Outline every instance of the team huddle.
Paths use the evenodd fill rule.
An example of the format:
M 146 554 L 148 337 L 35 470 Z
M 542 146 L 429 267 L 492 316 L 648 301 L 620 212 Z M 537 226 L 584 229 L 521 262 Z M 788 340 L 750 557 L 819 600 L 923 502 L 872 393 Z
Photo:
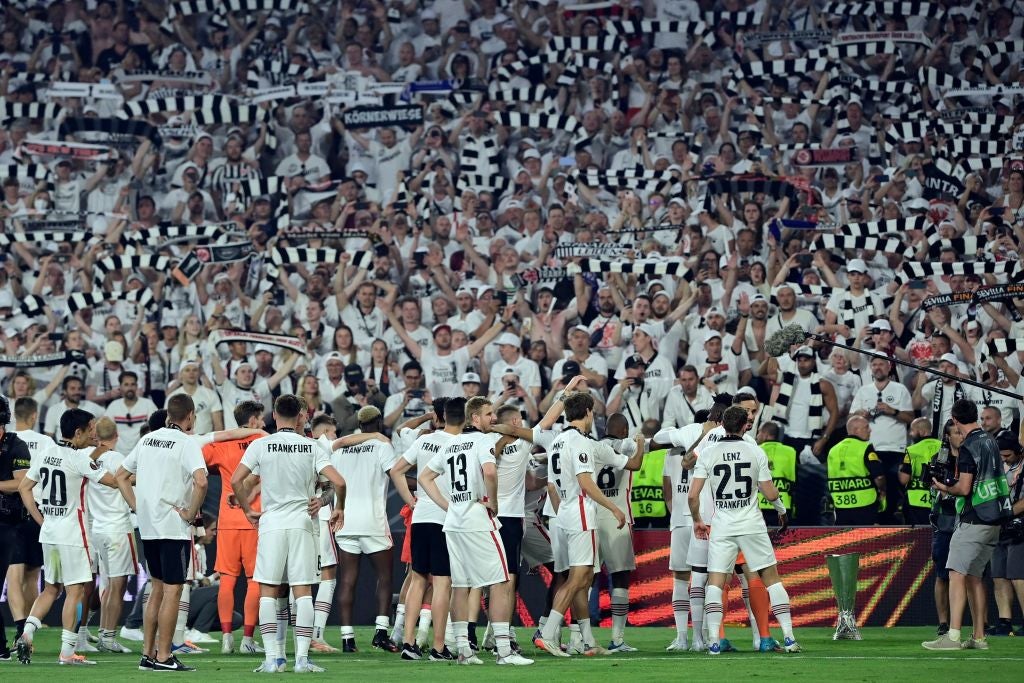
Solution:
M 604 438 L 594 438 L 594 401 L 580 376 L 570 382 L 537 425 L 527 428 L 519 411 L 481 397 L 435 399 L 432 412 L 401 425 L 387 439 L 380 410 L 370 405 L 358 411 L 359 432 L 337 439 L 333 418 L 321 415 L 308 426 L 302 398 L 282 394 L 274 404 L 275 433 L 263 433 L 261 404 L 241 403 L 235 410 L 237 429 L 194 436 L 195 408 L 189 395 L 172 396 L 162 420 L 125 456 L 113 452 L 110 428 L 83 410 L 70 410 L 61 419 L 62 442 L 36 449 L 18 491 L 31 517 L 40 523 L 46 584 L 17 643 L 19 660 L 31 661 L 33 635 L 61 589 L 65 590 L 60 664 L 92 664 L 79 651 L 82 607 L 99 571 L 108 586 L 137 572 L 131 513 L 136 515 L 148 571 L 141 670 L 184 671 L 180 608 L 195 572 L 195 523 L 207 492 L 207 470 L 217 470 L 223 480 L 216 565 L 223 581 L 217 603 L 224 632 L 223 653 L 235 652 L 230 617 L 237 578 L 248 576 L 242 652 L 265 654 L 257 672 L 276 673 L 287 669 L 286 633 L 294 626 L 294 672 L 323 672 L 309 652 L 337 652 L 323 637 L 339 580 L 342 651 L 357 652 L 352 616 L 360 556 L 369 558 L 377 575 L 374 648 L 400 653 L 401 658 L 479 665 L 481 650 L 493 650 L 498 665 L 528 665 L 511 624 L 520 567 L 548 567 L 554 575 L 546 607 L 532 640 L 537 649 L 558 657 L 635 651 L 625 641 L 630 572 L 635 568 L 629 498 L 631 477 L 651 449 L 668 448 L 663 474 L 672 527 L 670 569 L 674 574 L 672 603 L 678 633 L 667 649 L 718 653 L 735 649 L 720 634 L 725 591 L 733 573 L 738 574 L 759 651 L 798 652 L 788 604 L 757 493 L 786 521 L 765 453 L 748 434 L 759 405 L 750 394 L 722 398 L 694 424 L 628 439 L 628 424 L 621 414 L 610 416 Z M 391 633 L 391 536 L 385 507 L 390 484 L 412 509 L 403 558 L 408 567 Z M 599 645 L 592 630 L 587 595 L 603 564 L 612 581 L 612 635 L 608 648 Z M 100 650 L 127 652 L 112 636 L 120 613 L 106 613 L 101 614 Z M 474 627 L 482 590 L 486 597 L 488 632 L 478 645 Z M 767 628 L 772 614 L 783 630 L 783 643 L 773 640 Z M 258 621 L 263 646 L 252 639 Z

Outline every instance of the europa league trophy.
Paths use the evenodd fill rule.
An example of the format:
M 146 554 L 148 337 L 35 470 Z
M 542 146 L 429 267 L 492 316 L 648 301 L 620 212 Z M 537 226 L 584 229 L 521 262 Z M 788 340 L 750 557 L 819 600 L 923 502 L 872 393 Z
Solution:
M 838 607 L 838 618 L 833 640 L 861 640 L 862 636 L 857 626 L 855 606 L 860 553 L 851 553 L 840 555 L 827 555 L 827 565 Z

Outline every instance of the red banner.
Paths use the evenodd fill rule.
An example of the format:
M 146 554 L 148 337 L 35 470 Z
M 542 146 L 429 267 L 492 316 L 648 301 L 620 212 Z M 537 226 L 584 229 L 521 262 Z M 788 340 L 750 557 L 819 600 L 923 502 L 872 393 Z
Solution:
M 861 553 L 857 604 L 858 625 L 879 626 L 931 625 L 936 618 L 932 590 L 933 566 L 931 559 L 932 530 L 928 528 L 886 527 L 857 528 L 803 528 L 790 530 L 774 542 L 784 585 L 790 597 L 795 626 L 835 626 L 837 610 L 825 557 L 830 554 Z M 638 530 L 634 534 L 637 567 L 631 581 L 629 623 L 635 626 L 671 626 L 673 622 L 671 604 L 672 576 L 668 569 L 670 532 Z M 518 612 L 525 625 L 532 625 L 543 603 L 543 589 L 551 578 L 546 570 L 542 572 L 544 587 L 533 577 L 520 577 L 521 595 Z M 738 582 L 734 579 L 726 607 L 725 622 L 732 625 L 748 623 Z M 601 609 L 603 626 L 610 626 L 610 598 L 602 579 Z

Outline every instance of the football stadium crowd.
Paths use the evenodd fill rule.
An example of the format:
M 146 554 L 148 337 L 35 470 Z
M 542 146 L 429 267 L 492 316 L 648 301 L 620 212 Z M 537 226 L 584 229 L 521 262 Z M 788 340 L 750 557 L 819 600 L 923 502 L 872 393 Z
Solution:
M 299 429 L 310 435 L 327 414 L 340 438 L 365 427 L 375 408 L 398 457 L 408 448 L 440 398 L 487 396 L 496 413 L 511 406 L 527 427 L 540 423 L 570 384 L 593 397 L 592 437 L 603 437 L 613 415 L 624 417 L 623 440 L 702 422 L 718 398 L 756 403 L 751 431 L 766 453 L 786 511 L 801 525 L 927 524 L 935 501 L 920 473 L 941 447 L 955 402 L 968 398 L 1008 461 L 1019 462 L 1024 339 L 1024 219 L 1024 9 L 995 2 L 956 1 L 532 0 L 339 1 L 295 0 L 11 0 L 0 11 L 0 383 L 10 405 L 8 429 L 61 438 L 62 416 L 79 408 L 117 427 L 109 449 L 127 456 L 175 394 L 192 398 L 195 435 L 242 429 L 236 408 L 260 402 L 269 427 L 275 399 L 292 393 L 304 400 Z M 660 462 L 651 460 L 651 502 L 632 498 L 637 526 L 669 526 Z

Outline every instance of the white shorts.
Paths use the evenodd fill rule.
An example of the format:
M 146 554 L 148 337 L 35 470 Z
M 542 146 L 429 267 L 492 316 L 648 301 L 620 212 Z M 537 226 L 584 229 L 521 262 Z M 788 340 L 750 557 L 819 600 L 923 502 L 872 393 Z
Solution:
M 568 571 L 570 566 L 569 562 L 568 545 L 568 541 L 566 533 L 562 527 L 558 525 L 556 518 L 553 517 L 549 519 L 549 531 L 555 572 L 560 573 Z
M 507 562 L 502 541 L 497 531 L 473 531 L 469 532 L 444 532 L 450 557 L 452 588 L 480 588 L 508 581 L 509 577 Z
M 601 563 L 596 528 L 585 531 L 565 531 L 565 537 L 567 541 L 569 567 L 584 566 L 591 566 L 595 573 L 599 571 Z
M 339 548 L 344 552 L 355 555 L 366 554 L 372 554 L 388 550 L 393 547 L 393 542 L 390 536 L 347 536 L 339 534 L 335 536 Z
M 318 544 L 321 567 L 330 567 L 338 565 L 337 556 L 337 547 L 335 544 L 334 535 L 329 528 L 329 524 L 327 520 L 318 520 Z
M 691 543 L 692 533 L 692 526 L 687 526 L 673 527 L 671 531 L 669 571 L 687 572 L 691 570 L 691 565 L 688 560 L 688 554 Z
M 553 561 L 552 541 L 549 532 L 538 519 L 534 518 L 530 521 L 524 520 L 524 532 L 521 550 L 522 559 L 531 570 Z
M 712 536 L 709 545 L 707 571 L 729 574 L 734 572 L 738 552 L 742 551 L 748 568 L 752 571 L 758 571 L 776 564 L 776 557 L 767 533 L 754 533 L 756 534 Z
M 602 562 L 610 574 L 634 570 L 636 566 L 632 535 L 632 525 L 626 524 L 621 528 L 617 528 L 615 519 L 610 516 L 606 519 L 599 516 L 597 528 L 599 553 Z
M 285 583 L 292 585 L 310 585 L 319 581 L 319 558 L 317 542 L 312 531 L 303 529 L 288 529 L 284 530 L 261 530 L 259 534 L 255 570 L 253 579 L 258 583 L 270 585 L 281 585 Z
M 52 584 L 72 585 L 89 583 L 93 581 L 93 576 L 89 552 L 83 546 L 65 545 L 42 543 L 43 557 L 43 568 L 46 582 Z
M 706 569 L 708 565 L 708 540 L 697 538 L 693 532 L 693 527 L 683 527 L 689 531 L 691 536 L 687 553 L 687 563 L 691 568 L 699 568 Z
M 123 533 L 94 533 L 92 539 L 95 552 L 98 562 L 98 571 L 104 577 L 110 578 L 136 575 L 138 571 L 138 555 L 135 543 L 134 533 L 130 532 Z

